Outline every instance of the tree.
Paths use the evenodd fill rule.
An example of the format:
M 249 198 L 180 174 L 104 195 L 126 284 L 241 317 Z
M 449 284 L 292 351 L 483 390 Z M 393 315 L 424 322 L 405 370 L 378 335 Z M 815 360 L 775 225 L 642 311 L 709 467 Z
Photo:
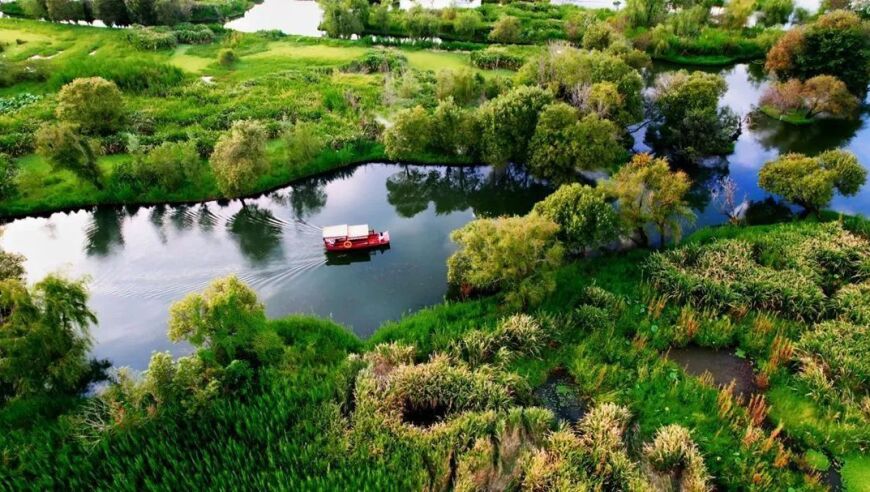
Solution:
M 279 358 L 283 349 L 283 344 L 274 331 L 266 329 L 266 319 L 264 307 L 253 290 L 233 275 L 212 282 L 202 293 L 192 293 L 171 306 L 168 335 L 173 342 L 187 341 L 204 351 L 206 360 L 213 357 L 218 364 L 225 366 L 236 359 L 257 363 L 270 363 Z
M 99 77 L 78 78 L 62 87 L 58 95 L 58 104 L 55 111 L 56 116 L 61 120 L 75 124 L 84 135 L 103 135 L 112 133 L 120 127 L 124 117 L 124 103 L 122 94 L 115 83 Z
M 155 6 L 156 0 L 125 0 L 125 3 L 132 22 L 143 25 L 155 25 L 157 20 Z
M 371 7 L 369 15 L 369 22 L 371 26 L 380 32 L 385 33 L 389 31 L 389 3 L 382 1 Z
M 96 17 L 103 21 L 108 27 L 119 26 L 125 26 L 130 24 L 130 15 L 124 0 L 94 0 L 94 6 Z
M 8 280 L 16 280 L 23 281 L 26 273 L 24 266 L 25 257 L 22 255 L 8 252 L 0 250 L 0 282 Z
M 806 117 L 811 118 L 821 113 L 827 114 L 833 117 L 846 117 L 855 114 L 859 104 L 858 99 L 849 92 L 845 84 L 836 77 L 829 75 L 819 75 L 809 79 L 804 82 L 801 94 Z
M 87 306 L 88 294 L 84 282 L 67 280 L 54 276 L 49 276 L 28 289 L 21 280 L 15 279 L 0 281 L 0 312 L 2 316 L 0 335 L 0 400 L 38 394 L 74 394 L 83 391 L 92 373 L 87 357 L 91 344 L 89 325 L 97 320 Z
M 635 27 L 651 27 L 660 23 L 667 14 L 668 4 L 665 0 L 627 0 L 625 11 L 631 25 Z
M 518 18 L 506 15 L 501 17 L 495 22 L 489 35 L 489 39 L 496 42 L 505 44 L 516 43 L 520 41 L 522 37 L 522 27 Z
M 483 25 L 482 19 L 479 13 L 473 10 L 463 10 L 457 14 L 454 20 L 454 31 L 461 36 L 468 39 L 473 39 L 476 33 Z
M 393 123 L 384 133 L 384 144 L 387 155 L 391 158 L 410 157 L 425 152 L 429 145 L 431 137 L 431 121 L 429 113 L 420 105 L 402 111 L 397 114 Z
M 794 9 L 794 0 L 765 0 L 759 4 L 762 15 L 763 23 L 769 26 L 780 24 L 786 24 L 789 20 Z
M 538 87 L 520 86 L 488 102 L 480 109 L 482 158 L 485 162 L 495 165 L 504 165 L 511 161 L 524 162 L 528 157 L 528 146 L 537 125 L 538 116 L 542 109 L 552 102 L 552 96 L 549 92 Z
M 617 35 L 614 29 L 607 22 L 599 22 L 589 26 L 586 30 L 582 39 L 582 46 L 584 49 L 591 50 L 595 49 L 599 50 L 603 50 L 609 47 L 612 41 Z
M 77 132 L 77 127 L 69 123 L 64 122 L 60 123 L 45 123 L 37 131 L 35 136 L 37 153 L 50 162 L 56 171 L 67 170 L 71 172 L 81 179 L 93 184 L 99 189 L 103 188 L 101 172 L 97 163 L 96 152 L 88 140 Z
M 219 138 L 210 159 L 211 166 L 219 188 L 226 195 L 232 197 L 240 196 L 253 191 L 260 176 L 268 170 L 268 162 L 266 158 L 266 144 L 267 134 L 264 126 L 259 122 L 248 120 L 241 120 L 235 122 L 229 131 Z
M 653 103 L 657 113 L 656 121 L 650 128 L 648 136 L 654 146 L 668 151 L 675 157 L 692 161 L 703 155 L 723 155 L 732 152 L 734 140 L 739 136 L 740 128 L 739 118 L 728 108 L 718 108 L 719 98 L 726 92 L 727 86 L 722 76 L 697 71 L 690 74 L 682 70 L 661 78 L 657 82 L 653 96 Z
M 809 25 L 793 29 L 780 38 L 768 53 L 765 68 L 782 80 L 793 78 L 804 80 L 820 75 L 833 75 L 843 81 L 852 93 L 861 98 L 866 94 L 870 73 L 866 68 L 870 63 L 870 32 L 855 13 L 843 10 L 836 10 L 825 14 Z
M 684 221 L 693 221 L 695 216 L 685 199 L 691 184 L 687 175 L 683 171 L 671 172 L 667 159 L 661 158 L 653 158 L 650 154 L 643 153 L 634 155 L 630 163 L 623 167 L 607 181 L 603 185 L 608 195 L 616 199 L 621 222 L 626 229 L 635 231 L 645 244 L 649 242 L 644 230 L 645 224 L 652 223 L 661 235 L 661 246 L 665 244 L 666 236 L 670 235 L 675 241 L 679 241 Z
M 571 104 L 577 108 L 583 114 L 594 114 L 602 118 L 610 118 L 616 116 L 622 104 L 622 98 L 616 85 L 611 82 L 600 82 L 592 84 L 581 84 L 574 87 L 571 92 L 570 99 Z
M 447 69 L 439 71 L 437 75 L 436 88 L 436 96 L 441 100 L 451 97 L 458 105 L 467 105 L 480 99 L 483 93 L 483 89 L 485 81 L 481 75 L 467 68 L 463 68 L 455 70 Z
M 451 238 L 460 247 L 448 260 L 448 280 L 467 293 L 474 291 L 501 291 L 508 305 L 519 308 L 536 304 L 555 288 L 554 271 L 561 263 L 563 256 L 563 248 L 556 238 L 558 226 L 550 220 L 535 214 L 522 217 L 504 217 L 492 219 L 475 219 L 451 234 Z
M 440 102 L 432 115 L 430 131 L 432 136 L 430 146 L 436 151 L 445 155 L 458 156 L 470 156 L 476 153 L 478 146 L 478 126 L 476 117 L 472 111 L 463 109 L 454 103 L 452 98 Z
M 556 103 L 545 108 L 541 113 L 532 139 L 529 146 L 529 168 L 533 175 L 559 183 L 574 179 L 578 170 L 600 169 L 613 163 L 623 152 L 618 139 L 618 130 L 615 124 L 590 113 L 580 121 L 576 109 L 564 103 Z
M 723 21 L 724 25 L 728 28 L 737 30 L 745 27 L 750 16 L 755 11 L 755 0 L 731 0 L 725 3 Z
M 404 13 L 404 25 L 410 37 L 418 39 L 427 39 L 436 36 L 438 32 L 439 20 L 437 16 L 430 12 L 423 9 L 418 4 Z
M 564 27 L 567 39 L 576 43 L 581 42 L 588 28 L 597 22 L 597 18 L 592 10 L 578 10 L 572 12 L 564 22 Z
M 11 198 L 17 192 L 17 184 L 18 168 L 14 161 L 6 155 L 0 152 L 0 201 L 1 201 Z
M 534 84 L 547 88 L 554 94 L 569 101 L 575 92 L 598 83 L 610 83 L 615 86 L 619 95 L 619 106 L 612 111 L 610 118 L 626 126 L 643 118 L 643 107 L 644 103 L 642 95 L 643 81 L 638 71 L 630 66 L 620 57 L 605 52 L 580 50 L 563 43 L 552 43 L 546 50 L 523 65 L 517 75 L 517 82 L 524 84 Z
M 617 238 L 619 227 L 619 219 L 612 205 L 607 202 L 603 190 L 575 183 L 562 186 L 542 201 L 535 204 L 533 212 L 551 220 L 559 226 L 559 236 L 571 251 L 580 252 L 600 247 Z
M 49 19 L 56 22 L 65 21 L 75 21 L 84 20 L 83 2 L 75 0 L 45 0 L 47 14 Z
M 191 17 L 191 13 L 193 6 L 192 0 L 156 0 L 154 5 L 156 24 L 172 26 L 182 22 L 187 22 Z
M 329 37 L 348 38 L 355 34 L 362 34 L 369 19 L 369 4 L 367 0 L 317 0 L 323 11 L 323 18 L 320 27 Z
M 851 196 L 857 193 L 866 181 L 867 172 L 858 161 L 856 156 L 850 152 L 838 149 L 824 152 L 815 157 L 796 153 L 786 154 L 764 164 L 759 173 L 759 186 L 766 191 L 779 195 L 787 200 L 798 204 L 815 213 L 830 203 L 836 190 L 845 196 Z

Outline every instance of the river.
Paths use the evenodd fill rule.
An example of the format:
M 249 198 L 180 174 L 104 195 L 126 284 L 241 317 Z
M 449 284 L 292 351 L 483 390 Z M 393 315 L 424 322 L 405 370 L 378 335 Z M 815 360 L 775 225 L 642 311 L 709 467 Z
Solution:
M 93 331 L 96 357 L 109 358 L 114 364 L 144 368 L 152 350 L 170 350 L 179 355 L 190 348 L 171 344 L 165 336 L 168 307 L 189 292 L 199 290 L 216 277 L 235 274 L 253 286 L 263 299 L 270 317 L 299 312 L 328 316 L 366 338 L 384 321 L 398 319 L 405 313 L 440 302 L 446 291 L 446 259 L 454 249 L 448 234 L 475 217 L 524 213 L 550 189 L 513 168 L 499 173 L 485 167 L 408 166 L 369 164 L 299 181 L 290 187 L 247 201 L 246 209 L 237 201 L 208 203 L 203 205 L 125 208 L 108 207 L 16 220 L 4 226 L 0 248 L 25 255 L 29 281 L 35 281 L 54 271 L 91 278 L 91 304 L 101 322 Z M 708 181 L 726 173 L 738 183 L 741 197 L 757 201 L 768 197 L 757 185 L 757 172 L 764 162 L 783 152 L 816 152 L 841 146 L 854 151 L 865 165 L 870 165 L 870 132 L 866 107 L 861 119 L 853 122 L 829 121 L 806 127 L 792 127 L 764 117 L 744 118 L 743 131 L 732 154 L 692 173 L 696 185 L 692 198 L 699 217 L 696 226 L 721 223 L 726 218 L 709 203 Z M 317 227 L 341 223 L 369 223 L 373 228 L 390 231 L 394 246 L 388 251 L 329 259 L 323 252 Z M 720 70 L 729 85 L 722 102 L 744 117 L 750 113 L 766 83 L 758 65 L 741 64 Z M 870 184 L 855 197 L 835 197 L 834 210 L 870 216 Z M 646 75 L 648 87 L 662 74 L 676 67 L 660 65 Z M 646 150 L 641 129 L 636 133 L 635 151 Z

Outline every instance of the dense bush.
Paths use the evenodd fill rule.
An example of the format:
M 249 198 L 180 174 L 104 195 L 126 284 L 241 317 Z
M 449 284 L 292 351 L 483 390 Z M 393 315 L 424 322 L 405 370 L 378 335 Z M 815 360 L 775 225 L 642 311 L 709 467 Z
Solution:
M 812 228 L 797 226 L 778 226 L 750 242 L 743 240 L 725 240 L 707 245 L 693 244 L 671 252 L 655 254 L 649 259 L 648 270 L 652 282 L 664 293 L 699 306 L 725 310 L 754 308 L 772 311 L 786 317 L 802 320 L 819 320 L 841 311 L 847 316 L 851 307 L 848 303 L 837 303 L 836 293 L 850 284 L 863 282 L 870 274 L 870 243 L 846 231 L 835 223 Z
M 508 217 L 493 219 L 476 219 L 451 234 L 451 239 L 459 245 L 459 249 L 448 259 L 448 279 L 451 284 L 458 286 L 467 292 L 479 291 L 488 292 L 501 291 L 507 303 L 519 307 L 536 304 L 555 288 L 553 274 L 556 267 L 560 265 L 563 255 L 563 248 L 557 240 L 558 225 L 543 217 L 534 214 L 524 217 Z
M 74 124 L 82 133 L 91 135 L 96 134 L 104 135 L 116 131 L 122 123 L 125 113 L 123 96 L 115 83 L 99 77 L 77 79 L 62 87 L 57 97 L 57 105 L 55 113 L 59 120 Z
M 848 151 L 836 149 L 824 152 L 814 157 L 794 153 L 781 156 L 774 160 L 766 163 L 759 172 L 759 186 L 768 191 L 779 195 L 812 211 L 818 211 L 827 205 L 832 200 L 835 190 L 846 196 L 855 195 L 866 182 L 867 172 L 858 161 L 856 156 Z
M 473 51 L 470 55 L 471 63 L 478 68 L 492 70 L 504 69 L 509 70 L 517 70 L 522 66 L 525 61 L 524 57 L 512 54 L 503 49 L 495 48 L 488 48 L 484 50 Z
M 378 49 L 367 51 L 364 56 L 349 63 L 343 67 L 344 71 L 356 73 L 385 73 L 402 70 L 407 66 L 407 59 L 405 55 L 393 49 Z
M 870 397 L 870 359 L 866 355 L 870 350 L 870 338 L 867 326 L 838 321 L 828 321 L 816 325 L 801 336 L 797 346 L 802 355 L 803 371 L 804 377 L 819 387 L 834 387 L 849 400 L 860 402 L 862 398 Z M 821 377 L 822 381 L 817 380 Z
M 184 72 L 178 67 L 163 63 L 156 62 L 149 58 L 126 57 L 122 59 L 112 59 L 99 57 L 95 59 L 69 61 L 53 71 L 49 81 L 49 86 L 59 88 L 79 78 L 98 77 L 114 82 L 121 89 L 125 91 L 144 92 L 161 95 L 184 80 Z
M 572 251 L 581 252 L 600 247 L 617 238 L 619 229 L 618 216 L 612 205 L 606 201 L 604 191 L 577 183 L 562 186 L 544 200 L 535 205 L 534 212 L 548 218 L 559 225 L 559 236 Z
M 175 32 L 168 28 L 160 27 L 161 28 L 135 26 L 126 31 L 128 40 L 135 46 L 140 49 L 147 50 L 163 50 L 174 49 L 177 45 L 179 41 Z

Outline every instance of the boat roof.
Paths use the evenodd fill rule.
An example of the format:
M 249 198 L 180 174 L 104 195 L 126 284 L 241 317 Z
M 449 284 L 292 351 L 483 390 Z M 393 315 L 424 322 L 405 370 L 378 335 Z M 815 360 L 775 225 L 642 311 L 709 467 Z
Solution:
M 343 238 L 348 237 L 352 238 L 363 237 L 367 237 L 370 231 L 368 224 L 349 225 L 345 224 L 324 227 L 322 231 L 322 236 L 324 239 L 337 238 Z

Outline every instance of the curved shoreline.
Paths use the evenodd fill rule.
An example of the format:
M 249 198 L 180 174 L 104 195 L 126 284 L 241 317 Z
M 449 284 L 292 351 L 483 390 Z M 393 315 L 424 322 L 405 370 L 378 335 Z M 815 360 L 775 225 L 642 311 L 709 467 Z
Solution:
M 407 159 L 391 159 L 385 156 L 381 157 L 366 156 L 357 160 L 353 160 L 325 169 L 310 173 L 302 173 L 298 175 L 294 175 L 288 180 L 275 184 L 271 184 L 266 187 L 244 195 L 233 197 L 214 195 L 199 198 L 185 199 L 118 201 L 104 201 L 96 203 L 87 203 L 73 204 L 56 207 L 36 208 L 28 212 L 3 212 L 0 216 L 0 226 L 25 218 L 48 217 L 56 213 L 72 213 L 102 206 L 113 207 L 136 206 L 193 205 L 217 201 L 241 200 L 258 197 L 292 185 L 301 180 L 314 178 L 341 170 L 372 164 L 379 164 L 425 166 L 480 167 L 486 164 L 471 162 L 459 162 L 446 158 L 434 157 L 430 159 L 422 158 L 413 160 Z

